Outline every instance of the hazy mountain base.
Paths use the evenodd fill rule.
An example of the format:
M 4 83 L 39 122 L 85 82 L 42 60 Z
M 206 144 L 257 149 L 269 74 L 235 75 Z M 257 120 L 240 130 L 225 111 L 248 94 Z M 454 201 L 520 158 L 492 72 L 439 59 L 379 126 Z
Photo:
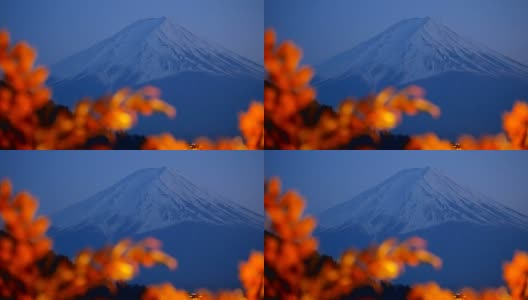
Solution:
M 141 120 L 139 127 L 134 129 L 131 133 L 144 134 L 156 134 L 168 131 L 181 138 L 190 139 L 200 136 L 207 136 L 213 138 L 238 135 L 237 119 L 239 113 L 246 109 L 252 99 L 261 99 L 263 92 L 262 81 L 264 70 L 262 66 L 194 33 L 165 17 L 139 20 L 94 45 L 59 62 L 51 67 L 53 77 L 49 82 L 55 94 L 54 98 L 60 103 L 72 107 L 77 100 L 85 96 L 95 97 L 127 87 L 135 89 L 150 85 L 157 87 L 162 90 L 162 98 L 174 106 L 178 112 L 175 120 L 158 117 Z
M 384 181 L 348 200 L 327 209 L 319 214 L 320 228 L 315 234 L 321 239 L 321 250 L 336 257 L 351 245 L 362 248 L 374 242 L 379 243 L 393 237 L 403 240 L 416 235 L 428 242 L 428 250 L 442 258 L 444 263 L 442 269 L 438 271 L 429 266 L 408 269 L 404 276 L 399 277 L 397 282 L 402 282 L 406 284 L 433 281 L 452 289 L 456 289 L 467 286 L 477 288 L 500 286 L 503 282 L 501 276 L 502 263 L 510 260 L 516 250 L 528 250 L 528 217 L 522 213 L 467 187 L 461 185 L 439 170 L 430 167 L 406 169 L 398 172 Z
M 415 18 L 403 20 L 391 26 L 382 32 L 348 50 L 328 59 L 316 67 L 321 78 L 332 79 L 345 78 L 354 74 L 363 76 L 372 86 L 381 87 L 383 82 L 398 85 L 431 77 L 453 71 L 490 76 L 502 76 L 528 79 L 528 67 L 489 48 L 485 45 L 474 41 L 470 38 L 461 35 L 445 25 L 429 17 L 424 18 Z
M 425 116 L 406 119 L 396 133 L 415 134 L 433 131 L 443 138 L 455 139 L 462 134 L 480 135 L 498 133 L 501 128 L 500 114 L 510 108 L 513 102 L 518 99 L 526 99 L 528 95 L 528 66 L 514 60 L 469 38 L 459 34 L 447 26 L 429 17 L 402 20 L 354 47 L 331 58 L 316 66 L 318 77 L 314 81 L 319 93 L 319 98 L 325 104 L 335 106 L 344 98 L 350 96 L 360 97 L 370 92 L 377 92 L 389 86 L 400 88 L 412 85 L 422 86 L 427 91 L 427 98 L 442 109 L 442 116 L 438 121 Z
M 418 85 L 426 90 L 426 98 L 441 107 L 442 114 L 438 120 L 426 115 L 421 115 L 409 117 L 404 117 L 402 124 L 394 131 L 401 134 L 418 134 L 428 132 L 434 132 L 441 137 L 453 140 L 463 134 L 468 134 L 479 136 L 486 133 L 490 134 L 500 132 L 502 125 L 501 113 L 510 109 L 515 101 L 521 99 L 528 99 L 528 81 L 512 78 L 499 78 L 459 72 L 449 72 L 395 87 L 399 89 L 412 85 Z M 322 103 L 337 107 L 342 100 L 348 97 L 361 97 L 370 93 L 379 92 L 382 88 L 391 86 L 391 82 L 383 82 L 378 84 L 377 88 L 369 86 L 360 76 L 352 76 L 341 80 L 328 80 L 316 84 L 318 96 Z
M 51 79 L 50 84 L 57 102 L 72 108 L 76 102 L 84 97 L 97 98 L 125 87 L 136 89 L 150 85 L 158 88 L 162 91 L 161 98 L 176 107 L 177 114 L 175 119 L 170 119 L 165 116 L 156 115 L 139 119 L 138 126 L 132 129 L 131 133 L 146 135 L 169 132 L 180 138 L 191 139 L 201 136 L 215 138 L 225 136 L 239 136 L 238 121 L 238 115 L 247 108 L 252 100 L 257 100 L 262 98 L 264 87 L 262 81 L 251 77 L 244 77 L 222 76 L 204 73 L 190 72 L 185 72 L 157 80 L 138 85 L 127 82 L 114 83 L 114 87 L 108 88 L 94 76 L 89 76 L 72 80 L 55 81 Z
M 152 269 L 143 269 L 133 283 L 144 284 L 160 283 L 168 281 L 177 287 L 191 290 L 199 288 L 205 288 L 215 290 L 241 287 L 238 277 L 238 265 L 254 250 L 263 250 L 263 242 L 261 231 L 244 226 L 223 226 L 189 222 L 185 222 L 149 232 L 130 236 L 125 235 L 121 238 L 127 237 L 138 240 L 148 237 L 154 237 L 162 241 L 163 250 L 178 260 L 178 267 L 175 271 L 171 271 L 164 267 L 156 267 Z M 103 246 L 108 243 L 115 243 L 117 239 L 108 239 L 99 229 L 92 227 L 86 227 L 73 230 L 59 230 L 52 228 L 49 235 L 54 239 L 56 252 L 63 253 L 71 257 L 80 250 L 87 247 L 96 248 Z
M 329 230 L 318 231 L 314 234 L 320 239 L 321 251 L 329 254 L 336 258 L 352 245 L 358 248 L 363 248 L 374 242 L 380 242 L 392 236 L 402 240 L 413 236 L 421 237 L 428 242 L 428 250 L 442 258 L 443 264 L 441 270 L 436 270 L 429 266 L 422 266 L 415 268 L 407 268 L 404 274 L 394 282 L 409 285 L 431 281 L 437 282 L 441 285 L 454 290 L 464 287 L 471 287 L 479 289 L 487 287 L 496 287 L 504 284 L 501 276 L 502 264 L 510 259 L 516 250 L 528 250 L 528 231 L 506 226 L 498 227 L 484 226 L 459 222 L 451 222 L 425 229 L 398 235 L 389 230 L 374 237 L 369 236 L 360 226 L 351 226 L 339 231 Z
M 393 284 L 389 282 L 380 282 L 379 290 L 377 290 L 370 286 L 366 286 L 356 289 L 345 295 L 343 295 L 338 299 L 345 300 L 362 300 L 366 299 L 379 300 L 404 300 L 410 291 L 410 287 L 405 285 Z M 306 268 L 306 273 L 310 276 L 317 276 L 321 271 L 324 264 L 336 264 L 336 261 L 330 256 L 323 254 L 319 251 L 317 251 L 304 261 Z M 273 269 L 265 265 L 265 273 L 266 278 L 274 279 L 276 276 Z M 269 231 L 265 231 L 265 239 L 267 238 L 278 239 L 278 237 Z M 270 300 L 279 300 L 279 298 L 268 298 Z

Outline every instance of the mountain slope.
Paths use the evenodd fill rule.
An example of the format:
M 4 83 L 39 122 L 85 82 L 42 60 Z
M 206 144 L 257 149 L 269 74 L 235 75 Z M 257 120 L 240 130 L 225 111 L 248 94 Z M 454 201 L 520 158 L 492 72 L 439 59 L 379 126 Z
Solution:
M 231 76 L 248 76 L 261 79 L 262 73 L 261 66 L 237 54 L 218 45 L 197 36 L 182 26 L 175 24 L 165 17 L 140 20 L 128 26 L 114 35 L 81 52 L 70 57 L 52 66 L 53 77 L 64 79 L 73 79 L 94 75 L 107 86 L 113 86 L 117 83 L 139 84 L 183 72 L 203 72 L 213 74 Z
M 410 269 L 397 281 L 405 284 L 430 281 L 435 281 L 454 290 L 468 285 L 477 288 L 501 285 L 501 266 L 503 262 L 510 259 L 516 250 L 528 250 L 528 217 L 493 200 L 458 184 L 441 172 L 432 168 L 420 168 L 403 170 L 376 186 L 347 201 L 325 210 L 317 216 L 321 227 L 315 234 L 320 240 L 322 251 L 336 257 L 349 247 L 365 247 L 374 242 L 380 242 L 391 237 L 402 239 L 417 236 L 428 241 L 428 249 L 443 259 L 443 266 L 441 270 L 434 270 L 428 266 Z
M 137 241 L 149 237 L 157 238 L 163 245 L 163 251 L 175 257 L 178 261 L 178 268 L 175 273 L 162 266 L 142 271 L 134 282 L 145 284 L 169 281 L 177 286 L 188 289 L 207 288 L 215 290 L 222 288 L 239 288 L 238 269 L 239 263 L 247 258 L 251 251 L 263 249 L 262 229 L 263 225 L 263 216 L 244 207 L 194 184 L 178 172 L 165 168 L 139 170 L 106 189 L 83 201 L 73 205 L 51 216 L 53 226 L 50 231 L 56 250 L 71 257 L 83 248 L 98 248 L 125 238 L 131 238 Z
M 437 225 L 443 223 L 456 221 L 484 225 L 507 225 L 525 229 L 528 229 L 528 216 L 523 215 L 493 200 L 459 185 L 441 172 L 432 168 L 403 170 L 382 183 L 348 201 L 326 210 L 319 215 L 319 219 L 323 227 L 336 230 L 345 228 L 352 225 L 362 226 L 367 232 L 373 235 L 389 230 L 396 234 L 401 234 Z
M 262 99 L 264 71 L 262 66 L 231 51 L 215 43 L 199 37 L 183 27 L 175 24 L 166 18 L 156 18 L 137 21 L 114 35 L 79 53 L 74 55 L 51 67 L 51 76 L 48 82 L 53 91 L 53 97 L 56 102 L 72 107 L 83 97 L 97 98 L 125 87 L 136 89 L 149 85 L 157 87 L 162 91 L 161 98 L 177 108 L 177 118 L 169 119 L 158 115 L 140 120 L 137 127 L 132 128 L 132 133 L 143 135 L 169 132 L 180 138 L 193 139 L 202 136 L 217 138 L 224 136 L 234 136 L 239 134 L 237 116 L 248 107 L 251 99 Z
M 385 84 L 399 85 L 451 71 L 465 72 L 496 77 L 504 76 L 528 79 L 528 67 L 486 47 L 461 36 L 446 26 L 427 17 L 404 20 L 392 26 L 383 32 L 351 49 L 328 60 L 317 67 L 320 76 L 323 80 L 334 79 L 342 79 L 355 75 L 359 75 L 373 87 L 382 88 Z
M 251 251 L 263 251 L 262 225 L 258 228 L 240 224 L 228 225 L 219 225 L 203 222 L 185 221 L 155 230 L 130 235 L 123 233 L 110 239 L 95 225 L 87 225 L 82 227 L 62 229 L 52 228 L 49 233 L 54 241 L 54 249 L 58 252 L 72 257 L 82 249 L 88 248 L 95 249 L 103 247 L 109 243 L 114 244 L 120 239 L 127 238 L 138 241 L 148 237 L 154 237 L 162 242 L 162 250 L 177 259 L 178 267 L 176 271 L 172 271 L 162 266 L 155 267 L 150 269 L 142 269 L 139 275 L 133 282 L 144 284 L 157 284 L 167 281 L 180 288 L 191 289 L 205 288 L 214 290 L 229 288 L 240 288 L 241 286 L 238 276 L 238 267 L 240 262 L 246 260 Z
M 83 201 L 66 208 L 52 216 L 56 228 L 64 230 L 92 226 L 101 230 L 108 237 L 112 237 L 127 234 L 137 234 L 189 221 L 216 225 L 242 225 L 257 228 L 261 227 L 263 220 L 262 216 L 231 201 L 197 186 L 180 174 L 167 168 L 143 169 L 132 174 L 108 188 Z
M 440 137 L 454 140 L 462 134 L 481 135 L 502 132 L 501 113 L 510 109 L 517 99 L 528 99 L 528 66 L 514 60 L 458 34 L 449 28 L 429 18 L 418 18 L 400 21 L 383 32 L 347 51 L 329 59 L 316 67 L 318 76 L 314 83 L 317 89 L 319 100 L 325 104 L 336 106 L 346 97 L 360 97 L 379 91 L 389 85 L 401 89 L 411 85 L 417 85 L 425 89 L 427 99 L 440 106 L 442 113 L 440 119 L 434 119 L 429 116 L 419 116 L 406 119 L 394 132 L 400 134 L 421 134 L 427 132 L 436 132 Z

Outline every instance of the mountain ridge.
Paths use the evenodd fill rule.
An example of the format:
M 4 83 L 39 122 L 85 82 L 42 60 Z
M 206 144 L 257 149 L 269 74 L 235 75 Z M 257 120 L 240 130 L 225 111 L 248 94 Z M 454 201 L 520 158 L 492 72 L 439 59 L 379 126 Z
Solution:
M 55 228 L 59 230 L 66 230 L 92 226 L 99 229 L 108 237 L 119 235 L 123 232 L 130 234 L 138 234 L 162 228 L 184 222 L 195 222 L 216 225 L 242 225 L 259 229 L 263 221 L 263 216 L 232 201 L 196 185 L 178 172 L 172 169 L 164 167 L 143 169 L 137 171 L 129 175 L 107 188 L 81 201 L 71 205 L 51 215 Z
M 225 76 L 247 76 L 255 78 L 262 78 L 262 66 L 214 42 L 196 35 L 183 26 L 176 24 L 170 19 L 166 17 L 141 19 L 129 25 L 107 38 L 50 66 L 57 85 L 64 80 L 80 79 L 87 76 L 94 75 L 103 83 L 111 87 L 121 83 L 129 84 L 139 84 L 184 72 L 196 71 Z
M 528 231 L 528 217 L 488 197 L 461 186 L 442 172 L 436 169 L 428 167 L 424 168 L 405 169 L 391 176 L 382 182 L 353 197 L 349 200 L 336 205 L 325 210 L 318 214 L 323 230 L 336 231 L 343 230 L 351 226 L 359 226 L 370 235 L 383 235 L 388 231 L 393 234 L 402 234 L 438 225 L 447 222 L 460 221 L 483 225 L 504 225 L 516 227 Z
M 429 17 L 407 19 L 400 21 L 378 34 L 348 50 L 334 56 L 316 66 L 320 80 L 317 84 L 324 84 L 325 80 L 335 79 L 342 79 L 356 75 L 360 76 L 376 89 L 387 85 L 400 85 L 451 71 L 462 71 L 493 76 L 510 76 L 522 78 L 528 81 L 528 66 L 516 61 L 466 37 L 460 35 L 448 27 Z
M 367 247 L 373 243 L 380 243 L 389 238 L 405 240 L 411 237 L 419 237 L 427 241 L 427 249 L 442 259 L 443 265 L 439 271 L 427 265 L 410 268 L 395 281 L 396 283 L 413 284 L 430 281 L 434 281 L 453 290 L 468 287 L 479 289 L 502 284 L 501 268 L 504 262 L 510 260 L 515 250 L 528 250 L 528 217 L 498 203 L 492 199 L 459 185 L 442 172 L 433 168 L 416 168 L 402 170 L 369 189 L 344 202 L 325 210 L 316 216 L 322 226 L 313 233 L 319 239 L 322 251 L 337 258 L 349 247 Z
M 137 21 L 106 39 L 52 66 L 48 85 L 53 89 L 53 100 L 72 109 L 80 98 L 98 98 L 105 95 L 111 95 L 123 87 L 138 90 L 146 86 L 156 86 L 161 92 L 161 98 L 176 108 L 178 112 L 176 118 L 170 119 L 165 116 L 157 114 L 147 117 L 139 117 L 138 124 L 129 131 L 134 134 L 147 135 L 169 132 L 180 138 L 191 140 L 201 137 L 217 138 L 239 135 L 238 118 L 239 113 L 246 110 L 252 99 L 261 99 L 263 92 L 264 70 L 263 66 L 217 44 L 193 34 L 182 26 L 176 25 L 167 18 L 152 18 Z

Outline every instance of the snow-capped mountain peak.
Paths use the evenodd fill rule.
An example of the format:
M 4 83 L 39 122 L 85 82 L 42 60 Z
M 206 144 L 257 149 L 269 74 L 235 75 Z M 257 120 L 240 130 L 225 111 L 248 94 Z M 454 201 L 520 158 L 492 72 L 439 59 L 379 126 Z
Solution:
M 225 76 L 245 76 L 255 78 L 261 78 L 263 69 L 260 65 L 233 52 L 213 42 L 196 35 L 184 27 L 177 24 L 167 17 L 138 20 L 112 36 L 87 49 L 67 58 L 51 67 L 53 76 L 59 80 L 70 79 L 76 79 L 88 76 L 94 76 L 102 83 L 110 87 L 119 83 L 134 84 L 139 84 L 183 72 L 202 72 Z
M 399 85 L 447 72 L 466 72 L 495 77 L 503 76 L 528 79 L 528 67 L 468 38 L 462 36 L 443 24 L 429 17 L 408 19 L 400 21 L 374 37 L 324 62 L 316 68 L 322 81 L 333 79 L 339 80 L 354 76 L 360 76 L 374 88 L 378 88 L 384 85 Z
M 350 200 L 328 209 L 319 215 L 321 226 L 327 230 L 341 230 L 351 226 L 359 226 L 373 236 L 389 231 L 394 234 L 401 234 L 418 230 L 449 222 L 465 222 L 475 224 L 495 226 L 506 225 L 528 230 L 528 216 L 522 214 L 507 207 L 500 203 L 460 185 L 442 172 L 434 168 L 427 167 L 400 171 L 380 184 L 362 193 Z
M 97 227 L 109 237 L 115 236 L 121 233 L 133 234 L 145 232 L 184 222 L 197 222 L 221 225 L 244 225 L 261 229 L 264 217 L 236 203 L 196 185 L 176 170 L 163 167 L 139 170 L 106 189 L 83 201 L 72 205 L 51 216 L 53 225 L 60 229 L 65 229 L 88 226 Z

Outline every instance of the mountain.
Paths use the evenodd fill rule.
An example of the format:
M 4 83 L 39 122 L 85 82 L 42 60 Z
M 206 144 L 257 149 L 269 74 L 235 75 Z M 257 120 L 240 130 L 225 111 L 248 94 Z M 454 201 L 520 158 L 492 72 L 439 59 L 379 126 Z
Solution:
M 465 285 L 480 287 L 501 284 L 501 264 L 512 257 L 516 249 L 528 250 L 528 216 L 523 214 L 479 193 L 460 185 L 439 170 L 432 168 L 418 168 L 401 171 L 378 185 L 347 201 L 325 210 L 317 216 L 321 227 L 317 234 L 322 240 L 323 249 L 333 255 L 337 255 L 349 246 L 365 246 L 375 241 L 379 242 L 390 237 L 397 237 L 403 239 L 413 236 L 420 236 L 429 242 L 429 249 L 443 259 L 444 265 L 441 271 L 434 271 L 426 266 L 409 271 L 402 279 L 404 283 L 428 280 L 434 280 L 453 288 L 459 288 Z M 481 274 L 478 278 L 473 274 Z
M 345 78 L 352 75 L 360 75 L 372 86 L 384 86 L 388 83 L 396 85 L 405 84 L 446 72 L 453 71 L 467 72 L 495 77 L 504 76 L 510 76 L 524 79 L 528 78 L 528 66 L 523 65 L 495 51 L 461 36 L 446 26 L 428 17 L 406 20 L 402 21 L 390 27 L 385 31 L 350 50 L 329 59 L 318 68 L 320 78 L 330 79 Z
M 188 221 L 199 222 L 216 225 L 245 225 L 260 229 L 262 222 L 262 216 L 231 201 L 197 186 L 179 173 L 168 168 L 141 169 L 108 188 L 83 201 L 68 207 L 54 215 L 55 226 L 62 229 L 80 226 L 96 226 L 110 238 L 121 233 L 128 234 L 137 234 Z
M 152 236 L 163 241 L 163 250 L 179 259 L 179 267 L 176 272 L 170 272 L 160 267 L 142 272 L 137 282 L 144 284 L 169 280 L 181 287 L 192 288 L 204 287 L 215 288 L 239 286 L 237 277 L 238 263 L 247 258 L 251 250 L 257 250 L 263 247 L 262 236 L 263 216 L 195 184 L 178 172 L 167 168 L 140 169 L 117 183 L 85 200 L 72 205 L 51 216 L 53 224 L 51 235 L 55 239 L 57 252 L 73 255 L 84 247 L 99 247 L 126 237 L 131 237 L 136 240 Z
M 481 194 L 470 190 L 461 186 L 437 169 L 428 167 L 426 168 L 408 169 L 397 173 L 380 184 L 364 192 L 350 200 L 324 211 L 319 217 L 321 226 L 331 229 L 344 229 L 348 226 L 360 224 L 367 233 L 374 235 L 387 233 L 394 234 L 401 234 L 433 226 L 447 222 L 466 222 L 481 225 L 506 225 L 528 230 L 528 217 L 508 207 Z
M 164 99 L 177 106 L 182 122 L 163 122 L 158 119 L 137 130 L 141 133 L 157 133 L 170 130 L 181 135 L 230 134 L 236 133 L 236 120 L 238 112 L 246 108 L 251 98 L 261 97 L 263 70 L 262 66 L 215 43 L 196 35 L 181 25 L 176 24 L 166 17 L 139 20 L 108 38 L 51 66 L 52 75 L 49 83 L 53 89 L 56 100 L 61 103 L 71 105 L 84 96 L 97 97 L 123 87 L 137 88 L 147 85 L 153 85 L 160 88 Z M 210 116 L 214 113 L 231 113 L 229 123 L 219 121 L 226 121 L 226 117 Z M 191 121 L 210 122 L 209 126 L 197 126 Z M 197 127 L 203 132 L 194 132 L 192 129 Z M 235 123 L 228 128 L 225 124 Z
M 213 74 L 229 76 L 250 76 L 258 79 L 262 77 L 262 70 L 259 65 L 217 44 L 199 37 L 182 26 L 175 24 L 169 19 L 165 17 L 140 20 L 135 22 L 114 35 L 81 52 L 63 60 L 52 67 L 53 75 L 63 80 L 78 78 L 93 75 L 106 85 L 111 86 L 115 83 L 124 81 L 134 84 L 138 84 L 147 82 L 183 72 L 203 72 Z
M 426 17 L 400 21 L 379 34 L 349 50 L 335 56 L 316 66 L 318 77 L 314 83 L 318 88 L 321 100 L 333 105 L 347 96 L 362 96 L 389 86 L 401 88 L 410 85 L 418 85 L 425 88 L 429 99 L 440 105 L 443 111 L 442 118 L 438 121 L 423 118 L 406 120 L 401 132 L 416 133 L 432 130 L 446 137 L 455 137 L 462 133 L 479 134 L 500 131 L 500 116 L 503 111 L 510 108 L 513 101 L 519 98 L 528 98 L 528 67 L 479 43 L 460 35 L 448 27 L 430 18 Z

